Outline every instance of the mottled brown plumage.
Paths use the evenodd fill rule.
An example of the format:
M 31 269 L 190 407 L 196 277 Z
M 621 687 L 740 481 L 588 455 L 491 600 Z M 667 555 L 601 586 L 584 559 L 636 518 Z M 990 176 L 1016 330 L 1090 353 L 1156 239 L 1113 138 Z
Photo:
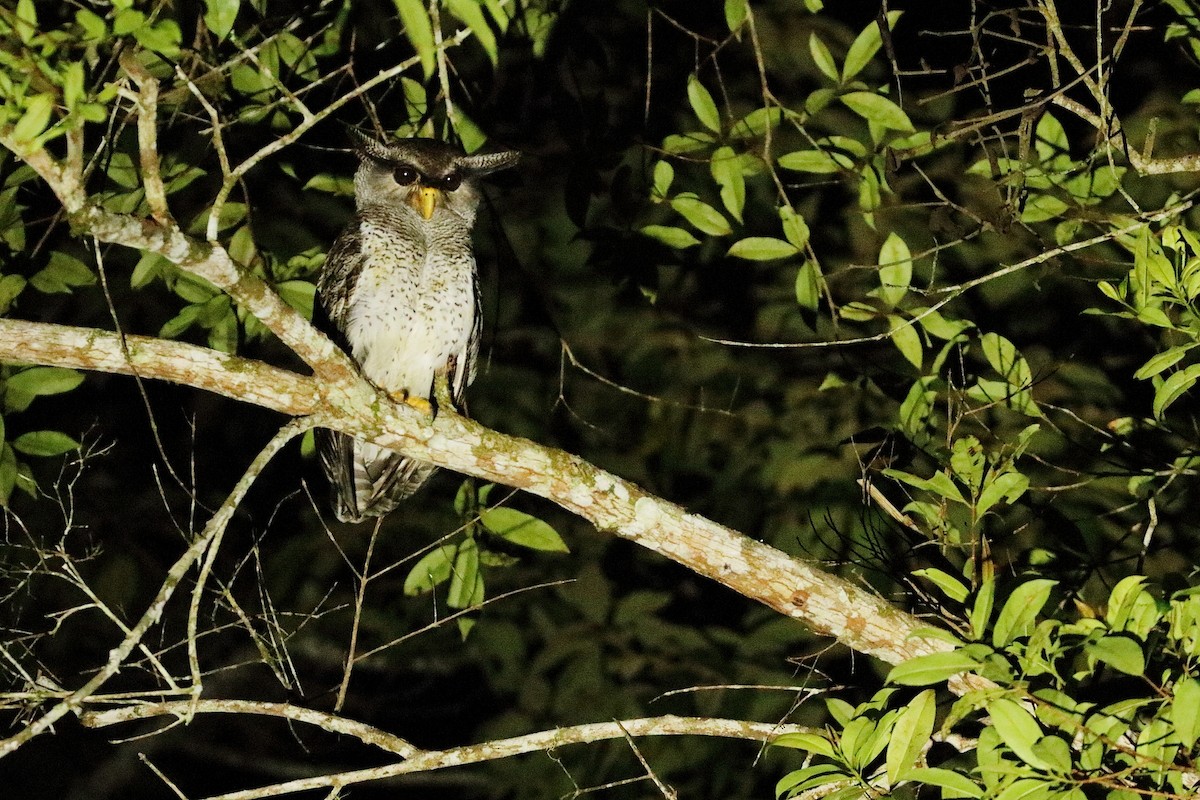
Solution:
M 452 401 L 457 404 L 474 376 L 480 325 L 477 270 L 471 244 L 471 231 L 480 198 L 477 177 L 513 165 L 519 156 L 513 152 L 469 156 L 451 145 L 428 139 L 411 139 L 385 143 L 360 136 L 355 184 L 357 215 L 334 243 L 318 278 L 318 316 L 326 320 L 332 336 L 348 351 L 365 376 L 393 398 L 428 407 L 438 375 L 446 376 Z M 333 431 L 319 431 L 320 456 L 333 490 L 335 514 L 345 522 L 385 514 L 420 487 L 435 470 L 433 466 Z

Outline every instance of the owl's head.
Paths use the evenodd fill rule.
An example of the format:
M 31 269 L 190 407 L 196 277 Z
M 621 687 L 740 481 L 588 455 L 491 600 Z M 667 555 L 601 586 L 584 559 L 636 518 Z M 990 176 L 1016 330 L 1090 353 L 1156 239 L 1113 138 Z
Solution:
M 476 179 L 486 174 L 515 165 L 520 155 L 513 151 L 468 155 L 452 145 L 433 139 L 415 138 L 382 143 L 353 129 L 360 165 L 355 177 L 356 202 L 360 209 L 370 205 L 382 205 L 394 208 L 410 208 L 427 222 L 437 214 L 454 214 L 469 223 L 473 221 L 480 197 Z

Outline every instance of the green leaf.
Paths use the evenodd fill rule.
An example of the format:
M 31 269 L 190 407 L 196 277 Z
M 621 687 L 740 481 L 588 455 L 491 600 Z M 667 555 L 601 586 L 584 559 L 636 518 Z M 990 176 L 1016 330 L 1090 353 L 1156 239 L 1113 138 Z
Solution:
M 1134 374 L 1134 378 L 1145 380 L 1155 376 L 1179 362 L 1192 348 L 1198 345 L 1194 342 L 1190 344 L 1173 347 L 1152 357 L 1140 368 Z
M 19 469 L 14 450 L 10 445 L 4 442 L 0 442 L 0 507 L 7 507 L 18 478 Z
M 18 23 L 15 27 L 19 37 L 23 43 L 28 43 L 38 31 L 37 15 L 34 0 L 18 0 L 16 9 Z
M 42 93 L 29 98 L 24 112 L 13 128 L 12 137 L 17 144 L 24 145 L 30 145 L 46 128 L 49 123 L 54 104 L 54 95 L 47 93 Z
M 1037 768 L 1048 769 L 1050 765 L 1037 753 L 1033 746 L 1043 736 L 1043 730 L 1033 715 L 1019 703 L 1006 697 L 1000 697 L 990 701 L 987 706 L 993 726 L 1007 747 L 1022 761 Z
M 699 240 L 691 233 L 681 228 L 671 226 L 653 225 L 647 225 L 640 229 L 641 233 L 670 247 L 677 249 L 683 249 L 700 244 Z
M 819 764 L 790 772 L 778 781 L 775 788 L 775 796 L 780 799 L 787 798 L 851 777 L 837 766 L 832 764 Z M 831 795 L 824 794 L 823 798 Z M 788 736 L 794 734 L 784 734 Z
M 849 722 L 843 731 L 839 745 L 840 752 L 845 756 L 849 756 L 847 764 L 857 771 L 864 771 L 886 749 L 888 742 L 888 734 L 898 712 L 894 710 L 885 714 L 877 720 L 866 716 L 857 716 Z
M 1005 603 L 994 626 L 992 638 L 993 644 L 998 648 L 1003 647 L 1018 638 L 1029 635 L 1033 629 L 1038 615 L 1048 600 L 1052 588 L 1057 585 L 1056 581 L 1045 579 L 1035 579 L 1023 583 L 1014 589 Z
M 789 170 L 822 174 L 838 173 L 843 168 L 830 153 L 819 150 L 804 150 L 787 153 L 779 157 L 778 162 L 781 167 Z
M 960 603 L 966 600 L 969 595 L 969 588 L 959 579 L 941 570 L 934 568 L 925 568 L 912 571 L 913 576 L 923 577 L 932 582 L 950 599 Z
M 914 657 L 894 666 L 888 675 L 887 682 L 894 684 L 912 686 L 921 686 L 941 683 L 958 674 L 972 671 L 980 666 L 980 661 L 961 651 L 949 651 Z
M 75 61 L 66 64 L 62 72 L 63 88 L 63 104 L 69 113 L 74 111 L 80 102 L 85 96 L 85 81 L 84 68 L 82 62 Z
M 5 275 L 0 278 L 0 315 L 7 313 L 11 307 L 13 302 L 21 293 L 27 285 L 26 279 L 18 275 Z
M 741 166 L 741 160 L 731 147 L 723 146 L 714 151 L 710 164 L 711 175 L 720 188 L 720 197 L 725 208 L 737 221 L 741 222 L 746 197 L 745 180 Z
M 1087 654 L 1123 673 L 1134 676 L 1142 676 L 1145 672 L 1145 659 L 1142 647 L 1138 642 L 1126 635 L 1106 635 L 1095 641 L 1086 642 L 1084 650 Z
M 883 470 L 883 474 L 901 481 L 917 488 L 926 490 L 940 497 L 959 503 L 966 504 L 960 489 L 946 473 L 942 471 L 937 472 L 927 479 L 902 471 L 888 468 Z
M 83 28 L 85 40 L 101 41 L 108 38 L 108 30 L 105 21 L 99 16 L 86 8 L 76 11 L 76 22 Z
M 481 148 L 487 142 L 487 136 L 483 131 L 462 109 L 460 105 L 456 104 L 451 106 L 450 117 L 455 132 L 458 136 L 464 150 L 468 153 L 473 153 Z
M 206 10 L 204 17 L 205 24 L 209 31 L 214 34 L 219 41 L 224 40 L 229 34 L 232 29 L 240 7 L 240 0 L 205 0 Z
M 189 304 L 180 310 L 178 314 L 162 325 L 158 335 L 162 338 L 176 338 L 193 326 L 203 309 L 203 304 Z
M 477 40 L 494 67 L 498 62 L 498 47 L 496 37 L 484 14 L 479 0 L 448 0 L 447 6 L 450 13 L 466 24 Z
M 784 747 L 801 750 L 832 758 L 836 751 L 827 736 L 818 733 L 796 732 L 783 734 L 770 741 L 772 746 Z
M 145 14 L 141 11 L 130 8 L 124 8 L 118 11 L 113 23 L 113 35 L 122 36 L 128 35 L 140 29 L 145 23 Z
M 755 109 L 734 124 L 730 135 L 742 138 L 763 136 L 768 129 L 772 129 L 780 124 L 784 115 L 779 107 L 762 107 Z
M 874 92 L 857 91 L 841 95 L 839 100 L 858 115 L 869 121 L 888 129 L 903 131 L 913 131 L 914 127 L 904 111 L 891 100 Z
M 569 552 L 569 549 L 558 533 L 549 525 L 542 520 L 520 511 L 505 507 L 496 507 L 483 510 L 480 515 L 482 523 L 488 530 L 512 544 L 536 550 L 555 552 Z
M 304 184 L 303 189 L 324 192 L 336 195 L 350 197 L 354 197 L 354 182 L 352 176 L 340 176 L 321 173 L 313 176 Z
M 282 282 L 274 286 L 276 291 L 284 301 L 304 315 L 307 319 L 311 319 L 313 314 L 313 308 L 316 286 L 310 281 L 297 279 Z
M 664 160 L 657 161 L 653 169 L 652 194 L 652 198 L 655 202 L 659 202 L 667 197 L 669 190 L 674 178 L 674 168 L 668 161 Z
M 447 605 L 456 609 L 468 608 L 482 602 L 484 595 L 484 585 L 480 565 L 478 546 L 474 540 L 468 539 L 458 546 L 451 575 L 447 598 Z
M 903 357 L 917 369 L 921 369 L 923 361 L 923 350 L 920 336 L 917 332 L 914 325 L 897 315 L 889 315 L 887 319 L 889 327 L 891 340 Z
M 15 373 L 6 380 L 6 390 L 16 391 L 33 396 L 53 395 L 67 392 L 76 388 L 83 381 L 84 375 L 76 370 L 60 367 L 36 366 Z
M 1071 164 L 1068 136 L 1061 124 L 1051 113 L 1045 112 L 1039 120 L 1035 129 L 1035 148 L 1041 161 L 1049 164 L 1055 169 L 1059 170 L 1069 168 Z
M 1009 784 L 995 796 L 995 800 L 1074 800 L 1074 798 L 1060 797 L 1058 793 L 1054 791 L 1051 785 L 1043 778 L 1021 778 Z
M 1021 356 L 1012 342 L 998 334 L 989 332 L 981 336 L 981 347 L 990 366 L 1010 384 L 1017 389 L 1026 389 L 1032 386 L 1033 381 L 1032 372 L 1026 360 Z
M 913 768 L 916 761 L 931 737 L 936 713 L 936 702 L 934 689 L 925 689 L 916 696 L 898 715 L 888 741 L 886 760 L 886 774 L 891 785 L 895 786 Z
M 981 798 L 984 794 L 984 790 L 964 775 L 945 768 L 937 768 L 923 767 L 910 769 L 904 776 L 906 780 L 950 790 L 953 794 L 944 792 L 942 796 L 947 798 L 952 797 Z
M 668 153 L 675 154 L 687 153 L 706 148 L 714 143 L 714 138 L 711 134 L 700 131 L 696 131 L 683 134 L 671 134 L 663 139 L 663 150 Z
M 893 231 L 882 245 L 879 255 L 879 279 L 881 287 L 879 293 L 880 299 L 890 307 L 894 307 L 908 292 L 912 275 L 912 260 L 908 246 L 900 236 Z
M 748 0 L 725 0 L 724 6 L 724 10 L 727 26 L 730 31 L 735 33 L 740 29 L 747 19 L 749 11 L 748 6 Z
M 986 482 L 975 505 L 975 513 L 977 517 L 985 513 L 997 503 L 1003 500 L 1008 503 L 1012 503 L 1027 491 L 1029 484 L 1028 478 L 1019 472 L 1005 472 Z
M 985 577 L 977 592 L 969 614 L 972 634 L 975 639 L 981 640 L 985 637 L 990 621 L 995 602 L 995 579 L 990 577 Z
M 436 44 L 431 22 L 423 0 L 393 0 L 407 38 L 418 54 L 425 78 L 431 77 L 436 69 Z
M 867 65 L 878 51 L 882 43 L 882 36 L 877 22 L 872 20 L 858 35 L 848 50 L 842 73 L 842 81 L 847 82 L 857 76 Z M 894 11 L 887 14 L 887 23 L 889 30 L 893 27 L 900 16 L 901 12 Z
M 831 80 L 837 82 L 839 78 L 839 72 L 835 61 L 829 49 L 816 33 L 811 33 L 809 39 L 809 51 L 819 71 Z
M 1071 745 L 1058 735 L 1046 735 L 1032 745 L 1039 757 L 1050 766 L 1052 771 L 1065 775 L 1071 772 L 1072 764 Z
M 1174 689 L 1174 699 L 1172 703 L 1172 718 L 1175 728 L 1184 748 L 1190 751 L 1200 737 L 1200 681 L 1189 677 L 1179 680 Z
M 30 277 L 29 283 L 43 293 L 70 293 L 72 288 L 91 285 L 96 282 L 96 276 L 83 262 L 61 251 L 54 251 L 51 255 L 47 266 Z
M 732 233 L 732 229 L 724 216 L 714 208 L 701 200 L 693 193 L 687 192 L 679 195 L 671 200 L 672 207 L 697 229 L 706 234 L 713 236 L 723 236 Z
M 1153 412 L 1156 418 L 1161 418 L 1169 406 L 1189 391 L 1200 377 L 1200 364 L 1192 364 L 1184 369 L 1171 374 L 1156 388 L 1153 403 Z
M 749 260 L 765 261 L 791 257 L 800 252 L 799 248 L 789 242 L 771 237 L 748 237 L 734 243 L 727 252 L 727 256 L 737 257 Z
M 814 262 L 806 260 L 798 269 L 795 285 L 796 302 L 802 307 L 810 311 L 816 311 L 820 302 L 822 281 L 821 276 Z
M 12 443 L 14 449 L 27 455 L 34 456 L 56 456 L 80 448 L 79 443 L 67 434 L 51 430 L 28 432 L 17 437 Z
M 151 25 L 144 25 L 133 31 L 133 35 L 139 44 L 144 48 L 168 58 L 173 58 L 178 55 L 182 34 L 180 27 L 174 20 L 163 19 Z
M 929 335 L 947 341 L 954 339 L 965 330 L 973 327 L 973 323 L 966 320 L 948 320 L 937 311 L 919 307 L 911 307 L 910 311 L 915 319 Z
M 443 545 L 422 556 L 412 568 L 405 579 L 403 589 L 405 596 L 413 596 L 427 592 L 449 579 L 458 547 L 454 545 Z
M 1138 598 L 1144 592 L 1143 585 L 1148 578 L 1141 575 L 1129 575 L 1119 581 L 1110 593 L 1105 618 L 1106 623 L 1115 630 L 1124 630 L 1129 620 Z
M 692 73 L 689 77 L 687 87 L 687 93 L 690 104 L 698 120 L 706 127 L 712 131 L 720 133 L 721 129 L 720 115 L 711 95 L 696 75 Z
M 779 207 L 779 213 L 785 238 L 798 249 L 803 249 L 808 243 L 810 236 L 810 230 L 803 217 L 798 214 L 791 206 L 784 205 Z

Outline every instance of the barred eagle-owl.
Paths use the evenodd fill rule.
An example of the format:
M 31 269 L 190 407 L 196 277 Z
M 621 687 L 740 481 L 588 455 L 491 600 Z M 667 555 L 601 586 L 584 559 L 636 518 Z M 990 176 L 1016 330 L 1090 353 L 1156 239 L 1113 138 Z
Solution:
M 456 405 L 474 377 L 480 330 L 478 273 L 471 242 L 471 232 L 480 198 L 479 177 L 513 165 L 519 157 L 515 152 L 468 155 L 447 143 L 421 138 L 382 142 L 357 134 L 360 164 L 354 178 L 357 215 L 332 246 L 318 279 L 317 315 L 370 381 L 394 398 L 429 411 L 435 380 L 444 375 Z M 436 468 L 393 451 L 336 432 L 320 430 L 318 442 L 323 467 L 332 485 L 335 515 L 343 522 L 384 515 L 419 488 Z

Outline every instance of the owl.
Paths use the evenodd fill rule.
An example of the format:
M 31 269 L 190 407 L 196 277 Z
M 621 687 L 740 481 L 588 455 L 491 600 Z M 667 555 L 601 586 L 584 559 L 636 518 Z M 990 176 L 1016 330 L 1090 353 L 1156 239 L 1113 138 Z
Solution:
M 477 267 L 472 248 L 471 233 L 480 197 L 479 177 L 512 166 L 519 158 L 517 152 L 465 155 L 460 149 L 437 140 L 417 138 L 383 143 L 355 132 L 359 165 L 354 178 L 357 215 L 334 243 L 318 277 L 315 319 L 358 365 L 363 375 L 392 398 L 431 413 L 435 381 L 445 379 L 455 406 L 475 376 L 481 318 Z M 332 487 L 334 511 L 339 520 L 355 522 L 386 514 L 428 480 L 436 468 L 393 451 L 337 432 L 319 430 L 318 443 L 322 464 Z

